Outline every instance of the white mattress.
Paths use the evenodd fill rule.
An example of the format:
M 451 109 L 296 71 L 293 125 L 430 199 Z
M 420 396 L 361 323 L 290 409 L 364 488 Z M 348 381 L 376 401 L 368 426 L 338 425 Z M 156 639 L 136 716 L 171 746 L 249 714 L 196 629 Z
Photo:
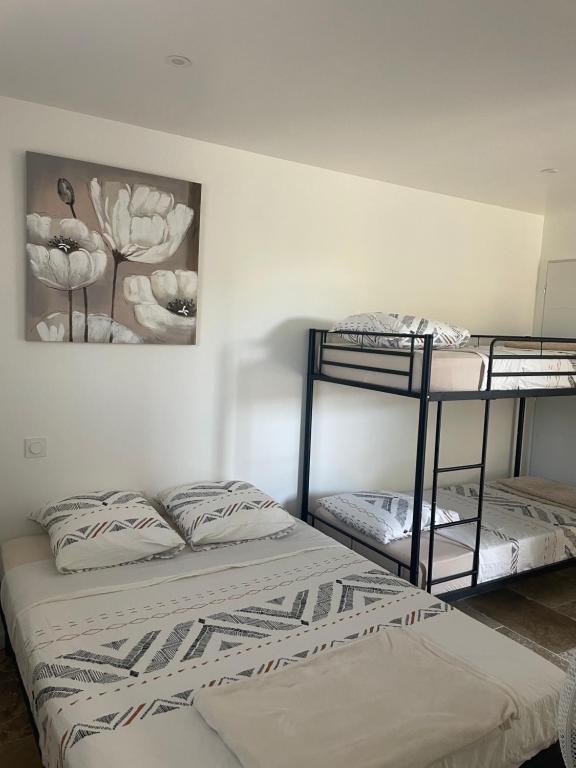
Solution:
M 408 377 L 401 374 L 409 371 L 409 357 L 398 356 L 373 350 L 362 350 L 356 345 L 328 345 L 324 346 L 320 374 L 344 380 L 408 390 Z M 540 373 L 548 375 L 497 377 L 492 379 L 491 390 L 576 388 L 576 360 L 573 352 L 552 352 L 562 359 L 540 358 L 538 350 L 498 347 L 495 351 L 499 354 L 513 355 L 515 359 L 495 359 L 493 367 L 493 373 Z M 478 391 L 486 389 L 490 347 L 466 347 L 455 350 L 434 350 L 432 356 L 431 379 L 430 391 Z M 421 382 L 422 370 L 422 351 L 416 350 L 414 354 L 413 391 L 419 391 Z M 363 369 L 348 368 L 347 365 L 363 365 Z M 566 376 L 558 373 L 572 370 L 574 375 Z M 377 370 L 382 368 L 401 373 L 382 372 Z
M 314 524 L 317 529 L 392 572 L 409 580 L 409 569 L 407 565 L 398 571 L 398 564 L 386 556 L 388 554 L 406 564 L 410 563 L 411 553 L 411 537 L 396 540 L 385 545 L 379 544 L 365 534 L 355 530 L 336 517 L 319 503 L 315 510 L 317 517 Z M 439 533 L 435 536 L 433 573 L 435 578 L 442 578 L 451 574 L 470 570 L 473 565 L 473 549 L 443 537 Z M 425 589 L 428 567 L 429 533 L 423 532 L 421 537 L 420 560 L 420 586 Z M 433 586 L 432 594 L 442 594 L 452 590 L 469 587 L 471 583 L 470 578 L 465 577 Z M 380 554 L 351 540 L 346 533 L 382 550 Z M 334 525 L 343 532 L 334 531 Z
M 34 536 L 27 536 L 21 537 L 4 542 L 0 547 L 0 580 L 13 568 L 26 563 L 44 560 L 50 560 L 53 558 L 48 534 L 42 533 Z
M 571 558 L 576 556 L 576 512 L 502 491 L 493 487 L 488 483 L 485 490 L 481 541 L 479 582 L 483 582 L 511 575 Z M 435 533 L 433 577 L 441 578 L 470 569 L 475 542 L 476 524 L 448 528 Z M 408 564 L 410 560 L 411 537 L 382 545 L 354 530 L 339 520 L 319 503 L 314 511 L 320 520 L 317 524 L 320 529 L 344 542 L 347 537 L 338 535 L 327 526 L 321 526 L 324 520 L 382 550 L 382 557 L 356 544 L 355 549 L 395 571 L 396 567 L 384 556 L 388 553 Z M 477 513 L 478 484 L 452 485 L 438 491 L 438 506 L 458 512 L 461 519 L 475 517 Z M 428 551 L 429 533 L 423 533 L 421 539 L 420 564 L 421 584 L 425 586 L 428 568 Z M 465 577 L 434 586 L 433 593 L 439 594 L 471 585 L 471 577 Z M 425 496 L 430 499 L 430 491 Z
M 545 660 L 435 598 L 380 569 L 301 522 L 293 534 L 281 540 L 253 542 L 199 553 L 186 550 L 174 558 L 78 574 L 58 575 L 52 560 L 23 558 L 9 569 L 2 583 L 2 600 L 11 637 L 39 729 L 44 763 L 47 768 L 123 768 L 127 765 L 202 768 L 241 768 L 238 761 L 192 707 L 195 688 L 223 684 L 269 672 L 322 651 L 392 626 L 403 626 L 427 636 L 450 652 L 513 688 L 524 703 L 520 718 L 507 730 L 499 731 L 435 763 L 429 768 L 515 768 L 556 740 L 556 712 L 563 673 Z M 410 698 L 392 692 L 398 703 L 410 715 Z M 375 670 L 386 686 L 386 667 Z

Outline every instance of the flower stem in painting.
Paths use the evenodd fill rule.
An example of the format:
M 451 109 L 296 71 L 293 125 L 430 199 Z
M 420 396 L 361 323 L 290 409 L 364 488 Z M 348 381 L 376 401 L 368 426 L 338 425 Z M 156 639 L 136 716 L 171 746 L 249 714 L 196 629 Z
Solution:
M 73 218 L 78 219 L 74 207 L 75 199 L 75 193 L 72 184 L 65 178 L 59 178 L 57 184 L 57 191 L 60 198 L 70 209 Z M 86 287 L 83 288 L 84 310 L 84 342 L 88 342 L 88 312 L 87 289 Z M 72 327 L 71 292 L 69 292 L 69 307 L 70 329 L 70 341 L 72 341 Z
M 111 308 L 110 317 L 110 335 L 109 342 L 112 343 L 113 341 L 113 326 L 115 311 L 116 288 L 118 272 L 118 269 L 121 262 L 121 256 L 116 252 L 113 253 L 114 261 L 113 277 L 112 286 Z
M 73 291 L 69 289 L 68 294 L 68 310 L 69 332 L 69 342 L 73 342 Z
M 88 302 L 87 289 L 85 286 L 83 289 L 84 311 L 84 342 L 88 342 Z

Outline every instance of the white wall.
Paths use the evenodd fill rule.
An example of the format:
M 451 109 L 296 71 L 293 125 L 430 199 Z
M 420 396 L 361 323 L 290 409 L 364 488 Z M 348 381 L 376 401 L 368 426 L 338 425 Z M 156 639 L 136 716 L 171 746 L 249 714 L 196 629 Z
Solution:
M 534 413 L 531 448 L 530 473 L 560 481 L 576 484 L 576 397 L 539 399 L 534 407 Z M 535 312 L 534 333 L 541 334 L 544 303 L 547 265 L 552 260 L 576 259 L 576 177 L 569 172 L 553 177 L 549 191 L 543 232 L 541 260 L 539 270 Z M 574 336 L 574 328 L 566 328 L 565 333 L 559 335 Z M 576 295 L 573 305 L 576 309 Z
M 248 478 L 282 501 L 293 502 L 296 495 L 306 329 L 361 310 L 414 311 L 467 325 L 478 332 L 524 333 L 531 328 L 542 222 L 541 217 L 345 175 L 29 103 L 0 98 L 0 208 L 2 220 L 0 301 L 1 389 L 0 539 L 35 530 L 24 516 L 32 508 L 60 494 L 104 486 L 140 487 L 149 492 L 186 480 L 225 477 Z M 56 154 L 202 182 L 200 343 L 197 347 L 52 345 L 24 342 L 24 150 Z M 319 393 L 313 491 L 408 484 L 412 480 L 416 409 L 414 404 L 374 393 L 323 387 Z M 446 445 L 446 460 L 474 460 L 480 449 L 478 404 L 448 406 L 453 433 Z M 491 473 L 507 471 L 510 405 L 500 403 L 495 410 Z M 47 459 L 23 459 L 24 436 L 47 436 Z

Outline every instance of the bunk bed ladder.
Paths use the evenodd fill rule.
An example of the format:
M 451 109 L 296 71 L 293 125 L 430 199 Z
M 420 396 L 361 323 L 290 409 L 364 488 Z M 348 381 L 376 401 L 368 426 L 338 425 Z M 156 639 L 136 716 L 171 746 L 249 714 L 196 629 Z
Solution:
M 440 451 L 443 401 L 437 401 L 433 474 L 431 506 L 431 517 L 429 535 L 429 544 L 426 590 L 430 593 L 434 585 L 470 576 L 472 580 L 472 587 L 476 587 L 478 582 L 482 519 L 484 499 L 485 473 L 491 400 L 486 398 L 484 406 L 483 431 L 481 453 L 481 459 L 479 463 L 440 467 Z M 438 485 L 438 476 L 443 473 L 461 471 L 474 469 L 480 469 L 478 500 L 476 516 L 451 522 L 436 524 L 436 516 Z M 433 567 L 435 532 L 445 528 L 469 524 L 476 524 L 476 533 L 472 569 L 436 579 L 433 578 Z

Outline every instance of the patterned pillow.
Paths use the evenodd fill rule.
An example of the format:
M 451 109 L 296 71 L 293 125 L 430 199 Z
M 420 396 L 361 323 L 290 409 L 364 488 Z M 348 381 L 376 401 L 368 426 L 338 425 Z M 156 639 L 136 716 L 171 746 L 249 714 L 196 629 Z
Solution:
M 317 503 L 353 529 L 370 537 L 383 544 L 387 544 L 394 540 L 410 536 L 412 531 L 413 496 L 396 492 L 378 491 L 340 494 L 319 499 Z M 453 522 L 459 519 L 459 514 L 436 506 L 435 523 Z M 431 519 L 431 505 L 424 501 L 422 506 L 421 529 L 429 528 Z
M 192 548 L 202 548 L 212 545 L 275 537 L 286 534 L 293 528 L 295 522 L 292 516 L 270 497 L 249 483 L 241 481 L 216 481 L 187 484 L 163 491 L 158 498 L 178 530 Z
M 47 529 L 54 523 L 65 519 L 72 515 L 87 510 L 114 505 L 135 504 L 144 504 L 147 508 L 151 504 L 140 492 L 131 490 L 105 490 L 103 491 L 93 491 L 74 495 L 46 504 L 39 510 L 31 512 L 29 517 Z
M 49 504 L 31 516 L 48 531 L 57 569 L 65 573 L 115 566 L 157 557 L 170 557 L 183 548 L 185 543 L 140 493 L 129 491 L 111 491 L 79 495 Z
M 372 333 L 433 334 L 433 347 L 453 348 L 462 346 L 470 340 L 470 333 L 467 329 L 450 325 L 442 321 L 433 320 L 413 315 L 402 315 L 395 313 L 387 314 L 379 312 L 349 316 L 335 325 L 330 331 L 340 333 L 345 340 L 351 343 L 372 347 L 410 348 L 411 344 L 411 339 L 365 335 L 361 336 L 351 333 L 341 333 L 349 331 Z M 414 348 L 423 348 L 423 339 L 414 339 Z

